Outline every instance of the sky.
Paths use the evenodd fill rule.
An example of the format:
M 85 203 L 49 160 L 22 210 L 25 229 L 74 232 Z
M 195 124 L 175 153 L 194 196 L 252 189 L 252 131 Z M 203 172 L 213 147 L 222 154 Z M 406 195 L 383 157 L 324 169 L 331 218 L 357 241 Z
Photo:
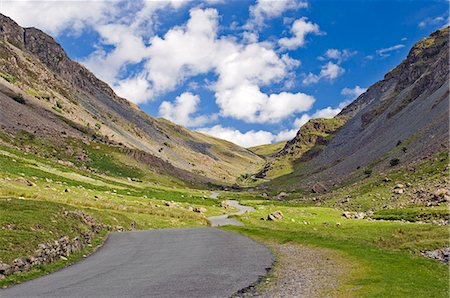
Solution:
M 71 58 L 83 64 L 97 76 L 111 85 L 117 94 L 137 104 L 150 115 L 165 118 L 189 128 L 231 141 L 245 147 L 292 139 L 301 126 L 312 118 L 331 118 L 403 60 L 414 43 L 449 23 L 449 2 L 444 0 L 412 1 L 355 1 L 258 0 L 150 1 L 137 0 L 131 1 L 62 1 L 0 0 L 0 12 L 12 18 L 23 27 L 36 27 L 53 36 L 62 46 Z

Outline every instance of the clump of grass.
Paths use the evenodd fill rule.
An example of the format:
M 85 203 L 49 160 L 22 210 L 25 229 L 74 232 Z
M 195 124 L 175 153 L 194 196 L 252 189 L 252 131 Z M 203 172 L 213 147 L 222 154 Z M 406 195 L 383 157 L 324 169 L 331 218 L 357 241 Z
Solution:
M 1 77 L 10 83 L 14 84 L 17 80 L 18 79 L 14 76 L 6 73 L 0 72 L 0 77 Z

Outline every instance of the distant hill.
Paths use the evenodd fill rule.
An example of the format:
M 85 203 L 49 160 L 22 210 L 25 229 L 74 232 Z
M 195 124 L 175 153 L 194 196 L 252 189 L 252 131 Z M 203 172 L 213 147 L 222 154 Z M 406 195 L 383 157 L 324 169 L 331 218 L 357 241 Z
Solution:
M 163 119 L 152 118 L 126 99 L 117 96 L 111 88 L 79 63 L 72 61 L 58 43 L 51 37 L 36 28 L 23 28 L 4 15 L 0 15 L 0 132 L 3 137 L 3 143 L 12 142 L 10 137 L 24 131 L 36 138 L 46 140 L 56 146 L 67 146 L 65 139 L 71 138 L 80 140 L 79 144 L 92 141 L 109 145 L 119 149 L 124 154 L 130 156 L 141 163 L 148 163 L 148 167 L 168 175 L 174 175 L 183 179 L 196 181 L 231 184 L 240 174 L 257 171 L 265 162 L 262 158 L 248 150 L 226 141 L 192 131 Z M 42 154 L 52 156 L 51 152 L 39 152 Z
M 288 189 L 310 189 L 316 183 L 329 187 L 363 177 L 368 173 L 387 171 L 394 168 L 413 165 L 438 153 L 449 149 L 449 44 L 449 27 L 445 27 L 416 43 L 412 48 L 404 61 L 385 75 L 384 79 L 374 84 L 332 120 L 318 119 L 310 121 L 301 128 L 295 138 L 287 143 L 285 147 L 270 160 L 258 175 L 267 178 L 276 178 L 269 183 L 269 187 Z

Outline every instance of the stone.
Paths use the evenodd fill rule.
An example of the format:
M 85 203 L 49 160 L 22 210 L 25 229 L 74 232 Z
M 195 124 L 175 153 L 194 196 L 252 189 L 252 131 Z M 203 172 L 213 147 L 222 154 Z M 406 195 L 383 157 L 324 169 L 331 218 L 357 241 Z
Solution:
M 394 189 L 403 189 L 405 186 L 402 184 L 398 184 L 394 186 Z
M 397 188 L 396 190 L 395 188 L 393 192 L 396 194 L 403 194 L 404 193 L 404 189 L 400 188 Z
M 289 195 L 285 192 L 280 192 L 277 196 L 276 198 L 279 199 L 279 200 L 284 198 L 288 196 Z
M 27 186 L 33 187 L 37 186 L 36 185 L 34 182 L 27 180 L 26 181 Z
M 314 184 L 311 190 L 312 190 L 313 193 L 323 193 L 328 191 L 327 187 L 322 183 L 320 182 L 318 182 Z
M 423 255 L 430 258 L 435 259 L 443 263 L 448 264 L 450 259 L 450 247 L 446 247 L 444 248 L 438 249 L 431 251 L 426 251 L 421 254 Z
M 269 214 L 267 219 L 272 221 L 284 219 L 282 218 L 284 217 L 282 212 L 280 211 L 276 211 Z
M 192 211 L 195 209 L 191 206 L 187 206 L 186 208 L 188 211 Z
M 450 200 L 450 191 L 448 189 L 442 188 L 440 189 L 438 189 L 435 191 L 433 193 L 434 198 L 437 199 L 444 200 L 449 202 Z
M 382 180 L 385 182 L 389 182 L 392 180 L 390 178 L 386 177 Z
M 208 210 L 205 208 L 201 207 L 197 207 L 192 211 L 199 213 L 204 213 Z
M 170 207 L 170 208 L 175 207 L 175 204 L 171 202 L 165 202 L 165 206 Z
M 229 209 L 231 206 L 229 202 L 227 201 L 222 201 L 221 203 L 220 201 L 220 206 L 225 209 Z
M 11 274 L 11 266 L 7 264 L 3 263 L 0 263 L 0 274 L 3 275 L 7 275 Z

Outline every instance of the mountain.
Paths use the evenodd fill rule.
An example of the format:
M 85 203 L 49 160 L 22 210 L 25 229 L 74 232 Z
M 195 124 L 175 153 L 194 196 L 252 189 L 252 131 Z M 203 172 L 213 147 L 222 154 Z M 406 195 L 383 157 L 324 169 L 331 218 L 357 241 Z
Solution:
M 317 183 L 327 188 L 345 183 L 363 177 L 372 171 L 383 172 L 394 168 L 411 166 L 438 153 L 449 149 L 448 137 L 449 133 L 449 47 L 448 43 L 449 27 L 444 27 L 416 43 L 402 62 L 345 108 L 332 120 L 319 119 L 313 120 L 301 127 L 296 137 L 292 140 L 265 165 L 264 170 L 258 174 L 262 177 L 275 177 L 268 185 L 275 188 L 296 189 L 309 189 Z
M 262 158 L 248 150 L 231 143 L 187 129 L 164 119 L 150 117 L 131 102 L 116 95 L 112 89 L 82 65 L 70 59 L 61 46 L 50 36 L 35 28 L 23 28 L 6 16 L 0 14 L 0 127 L 3 143 L 17 143 L 13 136 L 17 136 L 19 132 L 25 132 L 35 138 L 44 140 L 54 147 L 69 146 L 65 140 L 74 139 L 82 142 L 71 142 L 71 151 L 86 150 L 75 145 L 91 142 L 106 144 L 121 154 L 125 160 L 131 158 L 162 174 L 179 177 L 183 180 L 208 181 L 215 183 L 234 183 L 236 177 L 244 173 L 257 171 L 264 162 Z

